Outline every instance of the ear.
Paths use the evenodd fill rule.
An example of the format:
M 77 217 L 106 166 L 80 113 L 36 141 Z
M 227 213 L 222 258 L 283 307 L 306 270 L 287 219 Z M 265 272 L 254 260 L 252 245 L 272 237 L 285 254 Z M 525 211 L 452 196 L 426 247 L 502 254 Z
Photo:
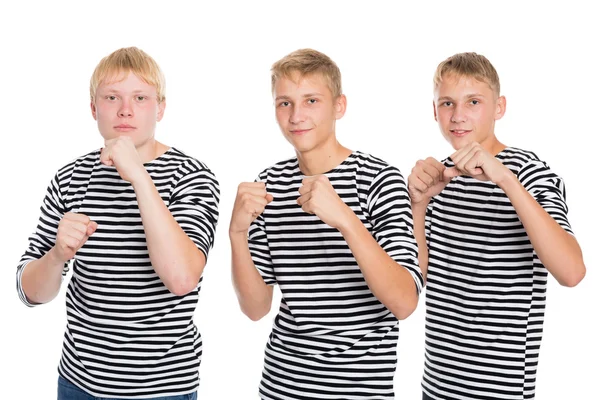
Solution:
M 347 100 L 346 95 L 342 94 L 336 98 L 334 101 L 335 114 L 336 120 L 342 118 L 344 115 L 346 111 L 347 104 Z
M 159 122 L 162 120 L 166 106 L 166 99 L 162 99 L 164 100 L 158 104 L 158 109 L 156 121 Z
M 97 111 L 94 100 L 92 100 L 90 104 L 92 115 L 95 121 L 96 119 L 97 121 Z
M 495 120 L 498 120 L 502 118 L 505 113 L 506 109 L 506 100 L 505 96 L 501 96 L 497 99 L 496 103 L 496 107 Z
M 437 111 L 435 101 L 432 101 L 433 110 L 434 116 L 435 121 L 438 122 L 437 113 Z

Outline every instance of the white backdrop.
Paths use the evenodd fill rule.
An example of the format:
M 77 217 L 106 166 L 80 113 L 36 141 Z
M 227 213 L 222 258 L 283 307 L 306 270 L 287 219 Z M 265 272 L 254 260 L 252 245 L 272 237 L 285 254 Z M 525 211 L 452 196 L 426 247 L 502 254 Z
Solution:
M 537 384 L 538 399 L 568 399 L 597 397 L 598 332 L 591 327 L 598 314 L 598 301 L 592 290 L 598 282 L 595 230 L 599 222 L 590 191 L 596 190 L 595 159 L 598 142 L 598 41 L 600 34 L 593 12 L 575 0 L 553 5 L 545 2 L 433 2 L 410 6 L 381 1 L 355 3 L 336 1 L 268 2 L 174 2 L 102 1 L 93 2 L 25 2 L 0 6 L 0 126 L 3 175 L 1 186 L 1 298 L 5 308 L 2 324 L 2 399 L 55 399 L 57 370 L 65 324 L 64 285 L 58 297 L 52 303 L 29 310 L 19 302 L 15 289 L 15 267 L 36 224 L 45 189 L 56 170 L 74 158 L 103 145 L 89 109 L 88 79 L 99 60 L 118 48 L 135 45 L 149 53 L 162 66 L 167 78 L 167 109 L 156 138 L 204 161 L 219 178 L 222 193 L 219 225 L 195 316 L 204 340 L 199 399 L 255 399 L 263 361 L 263 351 L 278 304 L 278 295 L 268 316 L 254 324 L 239 311 L 230 280 L 228 226 L 237 183 L 254 179 L 263 168 L 294 154 L 277 129 L 270 93 L 270 64 L 297 48 L 311 47 L 326 53 L 340 66 L 349 109 L 337 126 L 338 137 L 345 146 L 373 154 L 399 167 L 406 178 L 416 160 L 430 155 L 440 159 L 451 153 L 432 116 L 432 75 L 438 63 L 455 52 L 476 51 L 486 55 L 498 69 L 508 104 L 505 117 L 496 124 L 497 136 L 506 144 L 534 151 L 566 180 L 570 220 L 583 250 L 589 274 L 576 289 L 561 288 L 553 279 L 549 285 L 547 311 Z M 424 295 L 416 312 L 402 323 L 395 386 L 397 399 L 420 399 L 424 335 Z

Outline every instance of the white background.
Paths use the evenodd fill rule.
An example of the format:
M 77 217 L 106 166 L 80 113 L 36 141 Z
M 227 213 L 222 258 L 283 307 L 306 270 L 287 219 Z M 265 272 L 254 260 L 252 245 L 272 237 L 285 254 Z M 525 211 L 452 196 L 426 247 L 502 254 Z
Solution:
M 534 151 L 566 180 L 570 220 L 582 248 L 589 273 L 576 289 L 562 288 L 551 279 L 537 385 L 537 399 L 598 398 L 598 332 L 592 325 L 598 317 L 598 301 L 592 290 L 598 283 L 597 233 L 597 175 L 595 170 L 598 139 L 599 72 L 597 63 L 600 33 L 594 11 L 574 0 L 553 5 L 546 2 L 425 2 L 421 5 L 399 5 L 394 2 L 252 2 L 144 2 L 103 0 L 94 2 L 26 2 L 0 6 L 0 133 L 2 140 L 1 224 L 2 300 L 4 311 L 1 325 L 2 399 L 55 399 L 57 372 L 65 323 L 64 286 L 52 303 L 29 310 L 19 302 L 15 289 L 15 267 L 36 225 L 45 190 L 56 169 L 103 144 L 89 109 L 88 79 L 99 60 L 120 47 L 137 45 L 156 59 L 167 76 L 167 109 L 156 138 L 206 162 L 221 182 L 221 215 L 195 317 L 205 342 L 198 399 L 256 399 L 264 348 L 278 304 L 276 297 L 271 314 L 255 324 L 240 313 L 230 281 L 228 226 L 237 183 L 253 180 L 263 168 L 294 154 L 278 130 L 270 97 L 270 64 L 293 50 L 309 46 L 328 54 L 340 66 L 349 109 L 337 126 L 338 138 L 345 146 L 373 154 L 399 167 L 406 178 L 416 159 L 432 156 L 441 159 L 453 151 L 442 138 L 432 116 L 432 75 L 438 63 L 456 52 L 475 51 L 486 55 L 498 69 L 508 105 L 506 115 L 496 126 L 497 137 L 506 144 Z M 423 359 L 424 295 L 416 312 L 401 325 L 395 386 L 397 399 L 419 399 Z

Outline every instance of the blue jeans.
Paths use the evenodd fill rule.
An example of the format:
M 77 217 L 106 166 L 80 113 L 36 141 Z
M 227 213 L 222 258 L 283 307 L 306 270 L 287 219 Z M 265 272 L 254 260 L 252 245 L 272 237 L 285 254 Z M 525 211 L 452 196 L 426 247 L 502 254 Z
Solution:
M 60 400 L 116 400 L 118 399 L 96 397 L 89 394 L 65 379 L 59 376 L 58 381 L 58 388 L 57 399 Z M 147 400 L 197 400 L 197 392 L 193 392 L 193 393 L 182 395 L 159 397 Z

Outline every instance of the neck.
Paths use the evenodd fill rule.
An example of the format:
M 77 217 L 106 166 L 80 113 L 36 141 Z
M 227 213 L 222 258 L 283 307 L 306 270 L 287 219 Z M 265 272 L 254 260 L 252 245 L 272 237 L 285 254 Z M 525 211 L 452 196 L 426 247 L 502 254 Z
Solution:
M 142 162 L 143 163 L 147 163 L 154 160 L 163 154 L 168 150 L 168 146 L 165 145 L 157 141 L 153 138 L 151 138 L 136 148 Z
M 490 137 L 481 143 L 480 143 L 483 148 L 491 154 L 495 156 L 506 148 L 506 146 L 497 139 L 493 133 Z
M 327 172 L 337 166 L 351 154 L 351 150 L 341 145 L 335 138 L 329 143 L 325 143 L 321 146 L 306 152 L 302 152 L 296 151 L 300 169 L 305 176 L 310 176 L 319 175 Z

